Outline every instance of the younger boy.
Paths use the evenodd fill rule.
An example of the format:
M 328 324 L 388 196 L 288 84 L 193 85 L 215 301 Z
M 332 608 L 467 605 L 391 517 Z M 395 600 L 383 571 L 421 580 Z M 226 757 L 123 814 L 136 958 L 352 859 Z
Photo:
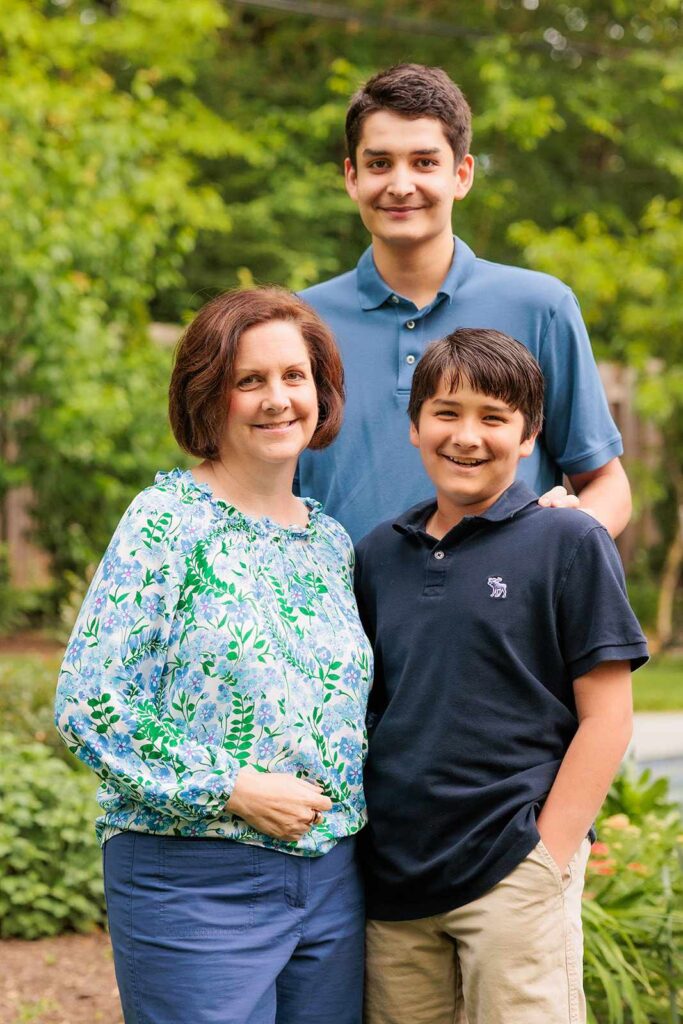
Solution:
M 543 379 L 539 366 L 523 345 L 496 330 L 460 329 L 429 346 L 416 368 L 410 398 L 411 438 L 436 489 L 436 497 L 377 527 L 358 546 L 357 590 L 362 619 L 375 648 L 376 668 L 366 789 L 370 823 L 366 832 L 368 876 L 367 993 L 369 1024 L 453 1024 L 465 1010 L 468 1024 L 572 1024 L 586 1020 L 581 977 L 581 894 L 592 823 L 627 746 L 631 730 L 630 672 L 647 660 L 646 642 L 628 603 L 619 556 L 605 528 L 580 510 L 560 509 L 549 517 L 526 484 L 515 480 L 518 460 L 531 454 L 542 421 Z

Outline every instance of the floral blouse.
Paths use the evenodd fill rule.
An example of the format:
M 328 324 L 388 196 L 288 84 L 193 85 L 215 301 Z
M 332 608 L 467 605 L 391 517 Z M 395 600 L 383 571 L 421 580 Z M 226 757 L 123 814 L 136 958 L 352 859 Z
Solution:
M 100 775 L 98 835 L 102 842 L 123 829 L 165 835 L 224 837 L 304 855 L 325 854 L 339 838 L 356 833 L 366 821 L 361 775 L 367 747 L 364 721 L 372 667 L 372 653 L 359 621 L 352 586 L 353 548 L 345 530 L 310 498 L 308 526 L 283 527 L 268 519 L 253 519 L 217 499 L 186 470 L 163 474 L 134 500 L 119 525 L 89 589 L 64 657 L 57 694 L 56 724 L 70 750 Z M 320 784 L 334 807 L 295 844 L 261 834 L 225 809 L 238 770 L 247 765 L 261 771 L 292 773 Z

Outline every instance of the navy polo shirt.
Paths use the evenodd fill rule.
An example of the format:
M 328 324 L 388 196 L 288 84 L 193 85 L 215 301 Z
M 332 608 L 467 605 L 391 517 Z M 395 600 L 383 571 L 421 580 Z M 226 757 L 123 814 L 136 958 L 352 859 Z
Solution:
M 362 620 L 375 651 L 375 678 L 370 707 L 370 747 L 365 779 L 369 824 L 364 834 L 368 877 L 368 914 L 376 919 L 405 920 L 446 912 L 480 897 L 518 865 L 539 841 L 535 820 L 578 725 L 572 682 L 607 660 L 629 660 L 633 669 L 647 661 L 646 641 L 628 602 L 620 558 L 607 531 L 586 513 L 573 509 L 542 510 L 528 486 L 516 481 L 483 515 L 467 517 L 438 542 L 423 529 L 435 506 L 433 500 L 413 508 L 394 523 L 382 523 L 357 548 L 356 589 Z
M 327 513 L 338 519 L 356 541 L 380 522 L 429 497 L 434 492 L 417 450 L 410 445 L 407 406 L 415 364 L 428 344 L 462 326 L 500 329 L 525 344 L 540 364 L 545 378 L 545 427 L 532 455 L 520 463 L 519 476 L 539 495 L 561 481 L 563 473 L 572 474 L 596 469 L 622 453 L 621 439 L 611 417 L 578 304 L 570 289 L 552 276 L 478 259 L 464 241 L 456 239 L 452 266 L 434 301 L 422 309 L 390 289 L 377 271 L 369 248 L 354 270 L 302 292 L 302 296 L 332 328 L 341 350 L 346 374 L 347 406 L 341 434 L 327 450 L 304 452 L 300 458 L 298 492 L 321 500 Z

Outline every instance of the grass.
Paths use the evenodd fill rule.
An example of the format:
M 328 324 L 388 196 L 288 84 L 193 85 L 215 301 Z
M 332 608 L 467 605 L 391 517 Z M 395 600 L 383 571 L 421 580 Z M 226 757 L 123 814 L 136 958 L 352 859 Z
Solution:
M 661 711 L 674 710 L 683 711 L 683 657 L 670 655 L 653 660 L 633 675 L 634 705 L 636 711 Z

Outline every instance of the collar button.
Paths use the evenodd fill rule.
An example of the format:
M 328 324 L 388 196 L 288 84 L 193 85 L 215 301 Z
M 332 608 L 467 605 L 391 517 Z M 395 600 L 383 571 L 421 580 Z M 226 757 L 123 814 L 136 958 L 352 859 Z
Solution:
M 442 560 L 444 557 L 444 551 L 440 550 L 438 550 L 434 552 L 434 558 L 438 560 Z

